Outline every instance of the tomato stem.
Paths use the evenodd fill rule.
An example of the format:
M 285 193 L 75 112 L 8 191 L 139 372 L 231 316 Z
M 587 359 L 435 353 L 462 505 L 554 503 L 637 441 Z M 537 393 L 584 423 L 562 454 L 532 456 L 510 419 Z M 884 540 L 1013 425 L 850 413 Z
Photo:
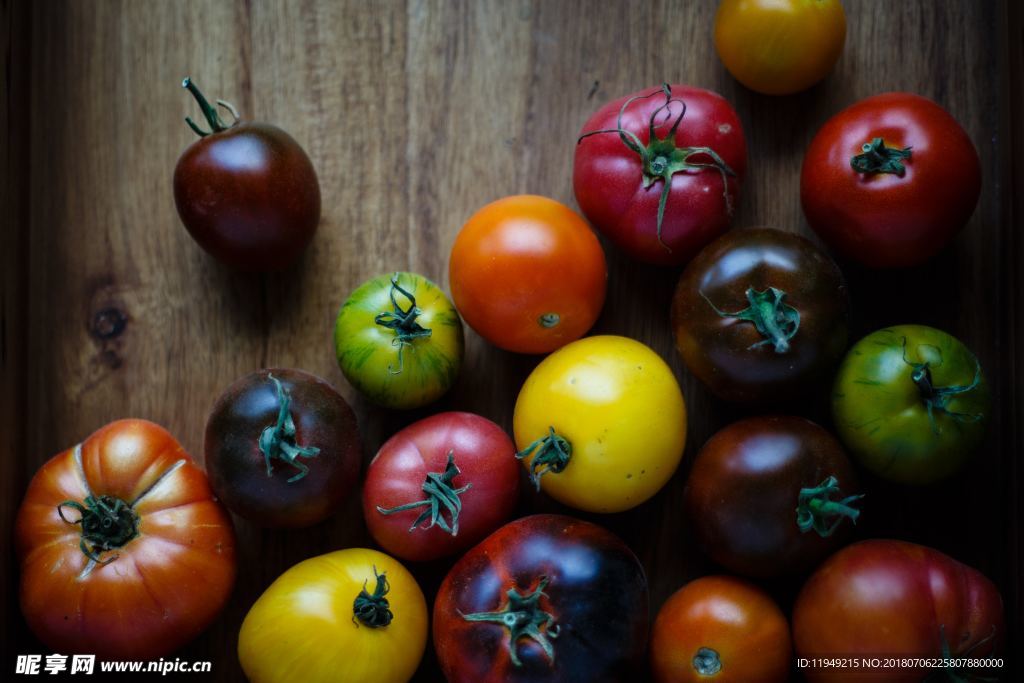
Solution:
M 499 611 L 468 614 L 460 614 L 464 620 L 471 622 L 487 622 L 501 625 L 509 629 L 509 651 L 512 664 L 516 667 L 523 666 L 517 652 L 517 642 L 524 637 L 534 640 L 553 664 L 556 655 L 551 640 L 557 638 L 560 630 L 553 615 L 543 610 L 539 605 L 541 597 L 547 597 L 544 591 L 550 581 L 547 577 L 541 577 L 537 589 L 524 596 L 514 587 L 506 592 L 507 602 Z
M 459 496 L 471 488 L 472 482 L 456 489 L 452 485 L 454 478 L 460 475 L 460 471 L 454 462 L 454 451 L 450 450 L 447 455 L 447 463 L 443 473 L 428 472 L 421 488 L 426 495 L 425 499 L 388 509 L 377 505 L 376 509 L 380 514 L 388 515 L 421 507 L 426 507 L 409 528 L 409 532 L 416 530 L 421 523 L 429 519 L 429 524 L 421 528 L 428 529 L 437 526 L 454 537 L 458 535 L 459 517 L 463 505 Z M 444 508 L 448 511 L 452 523 L 446 522 L 443 515 Z
M 957 422 L 975 422 L 984 416 L 980 413 L 972 414 L 956 412 L 949 408 L 949 403 L 957 396 L 971 391 L 979 385 L 981 380 L 981 369 L 979 361 L 975 358 L 975 372 L 971 383 L 964 385 L 955 385 L 943 387 L 936 387 L 932 377 L 930 361 L 914 362 L 907 358 L 907 340 L 905 336 L 902 341 L 903 349 L 903 361 L 912 368 L 911 377 L 919 392 L 920 397 L 925 403 L 933 434 L 939 435 L 940 431 L 935 416 L 935 412 L 944 413 Z
M 515 457 L 520 460 L 533 455 L 529 462 L 529 476 L 539 492 L 541 477 L 548 472 L 559 473 L 563 471 L 570 461 L 572 453 L 572 447 L 569 441 L 556 433 L 554 427 L 549 427 L 549 434 L 536 440 L 520 451 L 516 453 Z
M 390 364 L 388 369 L 391 374 L 400 374 L 404 368 L 403 350 L 407 346 L 411 346 L 414 339 L 430 337 L 432 333 L 430 329 L 423 326 L 415 320 L 423 312 L 417 305 L 413 294 L 398 284 L 399 273 L 393 273 L 391 280 L 390 298 L 393 310 L 379 313 L 375 318 L 375 323 L 395 332 L 394 344 L 398 346 L 398 355 L 399 367 L 395 371 Z M 396 292 L 405 297 L 409 303 L 408 308 L 403 309 L 398 302 Z
M 863 498 L 864 494 L 847 496 L 841 500 L 833 500 L 833 496 L 841 494 L 836 476 L 830 476 L 816 487 L 801 488 L 798 495 L 798 505 L 796 511 L 797 524 L 802 534 L 813 530 L 822 537 L 828 537 L 832 535 L 844 519 L 848 518 L 855 524 L 861 512 L 851 505 Z
M 91 560 L 100 564 L 107 564 L 117 559 L 117 555 L 101 561 L 100 555 L 104 552 L 122 547 L 137 536 L 139 520 L 131 505 L 116 497 L 105 495 L 100 496 L 88 495 L 82 503 L 71 500 L 66 500 L 57 506 L 58 515 L 65 523 L 81 525 L 80 550 Z M 71 520 L 64 516 L 63 507 L 68 507 L 78 511 L 81 516 L 76 520 Z
M 273 475 L 272 459 L 280 459 L 300 471 L 286 481 L 292 483 L 305 477 L 309 471 L 309 467 L 297 458 L 302 457 L 311 458 L 319 455 L 320 449 L 316 447 L 300 446 L 296 441 L 296 429 L 290 409 L 291 403 L 291 396 L 289 391 L 283 387 L 282 383 L 271 374 L 268 378 L 276 385 L 277 397 L 279 407 L 276 425 L 266 427 L 258 439 L 259 450 L 263 453 L 268 477 Z
M 852 157 L 850 161 L 851 167 L 858 173 L 866 174 L 871 173 L 890 173 L 902 177 L 905 173 L 905 167 L 901 160 L 911 158 L 912 152 L 912 147 L 900 148 L 886 147 L 882 138 L 877 137 L 862 146 L 862 153 Z
M 786 292 L 772 286 L 763 291 L 759 292 L 752 288 L 748 288 L 745 293 L 749 306 L 745 309 L 732 313 L 719 309 L 702 291 L 698 292 L 720 317 L 733 318 L 753 323 L 758 332 L 766 338 L 749 346 L 748 350 L 771 344 L 777 354 L 786 353 L 790 347 L 790 341 L 796 334 L 800 325 L 800 312 L 785 302 Z
M 226 130 L 234 125 L 238 119 L 238 114 L 232 104 L 217 99 L 217 104 L 231 112 L 235 120 L 230 124 L 225 123 L 220 117 L 217 111 L 208 101 L 199 89 L 192 81 L 190 77 L 186 77 L 182 82 L 182 87 L 187 89 L 194 97 L 212 131 L 203 131 L 190 117 L 186 116 L 185 121 L 193 131 L 201 137 Z
M 365 580 L 362 589 L 355 599 L 353 605 L 353 623 L 361 623 L 372 628 L 379 628 L 389 626 L 394 616 L 390 608 L 389 602 L 385 596 L 391 590 L 385 572 L 378 573 L 374 565 L 373 570 L 376 582 L 374 590 L 372 594 L 367 591 Z
M 721 671 L 722 666 L 719 654 L 715 650 L 705 647 L 700 647 L 693 657 L 692 664 L 694 668 L 700 676 L 712 676 Z

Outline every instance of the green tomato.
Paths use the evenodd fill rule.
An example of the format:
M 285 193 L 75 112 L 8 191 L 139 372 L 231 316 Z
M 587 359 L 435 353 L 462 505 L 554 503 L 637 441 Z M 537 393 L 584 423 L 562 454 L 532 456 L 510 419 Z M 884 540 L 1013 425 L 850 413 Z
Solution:
M 880 330 L 869 335 L 853 346 L 840 366 L 833 390 L 832 405 L 835 425 L 843 443 L 869 469 L 885 479 L 914 484 L 929 483 L 950 475 L 962 466 L 983 439 L 990 406 L 990 394 L 978 360 L 959 340 L 941 330 L 919 325 L 901 325 Z
M 462 323 L 453 305 L 440 288 L 424 277 L 406 271 L 374 277 L 356 289 L 339 310 L 335 328 L 335 346 L 338 363 L 348 381 L 372 401 L 388 408 L 411 409 L 431 403 L 447 392 L 456 380 L 462 361 L 464 346 Z

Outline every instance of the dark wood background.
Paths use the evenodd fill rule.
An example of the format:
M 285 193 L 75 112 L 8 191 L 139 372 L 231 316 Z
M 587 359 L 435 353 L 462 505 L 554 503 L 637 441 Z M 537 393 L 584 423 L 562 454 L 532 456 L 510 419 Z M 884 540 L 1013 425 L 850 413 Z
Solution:
M 859 536 L 898 537 L 933 545 L 984 571 L 1001 587 L 1011 624 L 1006 681 L 1021 671 L 1021 479 L 1024 337 L 1021 219 L 1024 213 L 1024 123 L 1021 9 L 1016 1 L 849 0 L 846 48 L 832 76 L 806 93 L 782 98 L 760 97 L 734 82 L 716 57 L 711 38 L 715 1 L 298 2 L 0 1 L 0 52 L 4 60 L 0 139 L 3 406 L 0 412 L 0 527 L 4 533 L 2 671 L 13 666 L 13 654 L 45 651 L 27 632 L 16 605 L 17 574 L 9 544 L 15 509 L 33 472 L 47 459 L 116 417 L 141 416 L 165 425 L 198 457 L 208 408 L 221 390 L 238 376 L 264 366 L 296 366 L 328 378 L 357 407 L 367 460 L 388 435 L 429 411 L 400 414 L 373 409 L 352 392 L 334 363 L 331 334 L 335 311 L 356 284 L 380 272 L 411 268 L 446 285 L 448 251 L 458 229 L 477 207 L 505 195 L 530 191 L 574 205 L 570 180 L 575 135 L 585 118 L 605 100 L 666 80 L 713 88 L 733 102 L 743 120 L 751 157 L 735 226 L 769 225 L 809 234 L 799 203 L 798 178 L 803 151 L 819 125 L 845 105 L 880 91 L 908 89 L 938 100 L 964 125 L 981 153 L 985 182 L 977 212 L 955 245 L 925 267 L 900 273 L 871 274 L 844 263 L 854 299 L 857 335 L 890 323 L 921 322 L 949 330 L 976 351 L 995 388 L 995 408 L 989 441 L 961 476 L 938 486 L 915 490 L 869 480 Z M 317 238 L 299 267 L 267 278 L 228 273 L 193 244 L 179 222 L 172 199 L 171 176 L 177 157 L 194 138 L 182 118 L 197 109 L 179 84 L 191 74 L 208 95 L 233 101 L 246 116 L 280 124 L 305 146 L 320 176 L 324 214 Z M 671 340 L 666 311 L 678 272 L 638 266 L 609 250 L 610 296 L 595 331 L 632 336 L 650 345 L 673 364 L 687 397 L 691 428 L 684 467 L 656 498 L 633 511 L 598 520 L 625 536 L 648 568 L 653 609 L 690 577 L 715 570 L 692 543 L 680 503 L 689 461 L 709 434 L 743 413 L 714 401 L 682 367 Z M 311 555 L 368 542 L 355 498 L 328 523 L 296 533 L 267 532 L 239 522 L 241 572 L 231 604 L 213 627 L 178 656 L 214 660 L 212 681 L 242 680 L 234 649 L 241 620 L 254 599 L 282 570 Z M 508 428 L 517 388 L 538 359 L 501 353 L 470 332 L 460 384 L 431 411 L 457 408 L 482 413 Z M 127 316 L 123 333 L 108 337 L 96 324 L 98 313 L 112 307 Z M 442 563 L 416 569 L 429 598 L 447 567 Z M 827 423 L 823 400 L 786 408 Z M 787 609 L 798 583 L 768 586 Z M 522 511 L 559 509 L 552 502 L 531 497 Z M 428 653 L 419 679 L 440 678 Z

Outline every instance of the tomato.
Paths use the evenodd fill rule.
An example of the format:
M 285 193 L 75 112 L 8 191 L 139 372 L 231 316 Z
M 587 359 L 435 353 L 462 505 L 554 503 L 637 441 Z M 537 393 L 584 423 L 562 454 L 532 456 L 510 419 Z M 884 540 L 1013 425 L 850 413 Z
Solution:
M 742 580 L 726 576 L 706 576 L 688 583 L 671 596 L 658 613 L 651 634 L 651 666 L 657 683 L 785 683 L 789 677 L 792 648 L 789 625 L 781 610 L 764 591 Z
M 945 247 L 968 221 L 977 203 L 981 186 L 980 160 L 971 139 L 954 118 L 935 102 L 917 95 L 897 92 L 873 96 L 858 102 L 834 116 L 818 131 L 804 158 L 801 180 L 801 200 L 809 225 L 837 252 L 866 266 L 880 268 L 907 267 L 922 263 Z
M 583 219 L 568 207 L 554 200 L 539 196 L 522 195 L 505 198 L 488 204 L 473 215 L 459 233 L 452 248 L 449 271 L 452 294 L 457 308 L 469 325 L 483 337 L 500 348 L 519 353 L 548 353 L 584 335 L 594 324 L 602 308 L 606 291 L 607 271 L 604 253 L 597 238 Z
M 348 381 L 373 402 L 388 408 L 409 409 L 423 406 L 436 400 L 449 390 L 457 378 L 461 366 L 464 348 L 462 323 L 456 310 L 440 288 L 428 279 L 412 273 L 397 272 L 376 277 L 360 285 L 345 302 L 337 316 L 334 339 L 338 363 Z
M 715 22 L 715 45 L 722 62 L 733 76 L 748 88 L 764 94 L 775 95 L 791 94 L 807 89 L 821 80 L 832 70 L 842 51 L 846 33 L 845 13 L 839 0 L 723 0 L 719 6 Z
M 746 168 L 746 144 L 739 117 L 727 101 L 716 93 L 691 86 L 666 84 L 660 88 L 649 88 L 605 104 L 584 124 L 575 154 L 573 177 L 574 194 L 584 215 L 601 232 L 634 259 L 658 265 L 679 265 L 689 260 L 700 248 L 728 229 Z
M 326 519 L 353 489 L 357 482 L 361 457 L 361 450 L 355 416 L 348 404 L 326 381 L 302 371 L 278 368 L 251 373 L 232 384 L 218 399 L 207 422 L 205 437 L 205 463 L 213 489 L 220 500 L 237 514 L 262 526 L 279 527 L 307 526 Z
M 28 626 L 41 641 L 58 653 L 92 653 L 103 659 L 155 659 L 170 653 L 201 633 L 223 608 L 231 592 L 236 572 L 235 539 L 230 516 L 215 499 L 202 471 L 169 433 L 157 425 L 143 420 L 118 420 L 103 427 L 80 444 L 57 455 L 42 466 L 31 481 L 15 521 L 15 541 L 21 568 L 20 601 Z
M 322 683 L 341 681 L 348 683 L 404 683 L 412 678 L 425 651 L 428 622 L 426 600 L 414 577 L 396 560 L 376 550 L 355 548 L 332 552 L 300 562 L 278 577 L 252 606 L 240 628 L 237 656 L 250 683 L 283 683 L 287 682 Z
M 483 417 L 466 412 L 445 412 L 416 422 L 391 437 L 381 448 L 369 466 L 363 489 L 363 511 L 371 536 L 387 551 L 405 560 L 426 561 L 457 553 L 478 542 L 510 517 L 518 499 L 520 469 L 515 459 L 515 448 L 510 438 L 498 425 Z
M 703 250 L 681 275 L 672 304 L 672 321 L 677 347 L 690 372 L 703 382 L 717 396 L 728 401 L 761 402 L 789 399 L 807 392 L 817 382 L 826 379 L 842 356 L 848 339 L 849 307 L 847 290 L 840 270 L 828 256 L 802 236 L 773 229 L 746 229 L 729 232 Z
M 180 218 L 193 239 L 215 258 L 234 268 L 253 271 L 281 270 L 293 264 L 312 240 L 319 223 L 321 206 L 319 183 L 313 165 L 303 149 L 287 132 L 267 123 L 241 121 L 231 105 L 217 100 L 235 116 L 232 124 L 226 124 L 190 79 L 186 78 L 183 84 L 195 97 L 211 129 L 205 132 L 188 118 L 187 122 L 201 138 L 184 151 L 174 170 L 174 198 Z
M 717 432 L 704 446 L 693 463 L 685 493 L 686 510 L 707 553 L 716 561 L 735 573 L 757 577 L 769 577 L 805 571 L 838 546 L 849 526 L 845 519 L 855 522 L 858 516 L 855 473 L 839 442 L 823 428 L 800 417 L 766 416 L 743 419 Z
M 559 515 L 535 515 L 514 521 L 500 528 L 458 561 L 443 581 L 434 604 L 433 619 L 434 644 L 441 667 L 449 683 L 539 683 L 547 681 L 634 681 L 645 651 L 648 626 L 648 599 L 646 578 L 637 557 L 617 536 L 594 524 Z
M 832 403 L 834 421 L 841 440 L 863 465 L 884 478 L 907 483 L 925 484 L 947 477 L 960 468 L 978 447 L 984 438 L 990 407 L 989 388 L 978 360 L 960 341 L 945 332 L 922 325 L 900 325 L 873 332 L 853 346 L 840 367 L 834 385 Z
M 902 658 L 970 657 L 983 659 L 997 653 L 1003 636 L 1003 611 L 1001 598 L 993 583 L 977 571 L 931 548 L 896 540 L 868 540 L 846 547 L 827 560 L 806 582 L 796 601 L 793 613 L 793 633 L 797 654 L 803 658 L 824 657 L 880 656 L 894 659 L 894 666 L 860 669 L 806 668 L 803 672 L 811 683 L 839 683 L 847 681 L 884 681 L 888 683 L 919 683 L 936 670 L 916 667 Z M 978 680 L 962 671 L 949 671 L 962 676 L 953 680 Z
M 514 433 L 518 454 L 535 485 L 560 502 L 590 512 L 620 512 L 645 502 L 667 483 L 679 464 L 685 444 L 687 418 L 684 398 L 670 367 L 652 350 L 638 341 L 616 336 L 596 336 L 574 342 L 544 359 L 526 379 L 514 408 Z

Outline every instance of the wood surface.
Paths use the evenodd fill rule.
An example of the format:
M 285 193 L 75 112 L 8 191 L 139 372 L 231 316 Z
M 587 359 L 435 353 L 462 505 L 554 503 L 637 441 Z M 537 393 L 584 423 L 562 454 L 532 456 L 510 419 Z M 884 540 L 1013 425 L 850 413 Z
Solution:
M 910 90 L 938 100 L 964 125 L 981 154 L 985 184 L 976 213 L 953 247 L 922 268 L 896 273 L 870 273 L 843 263 L 853 295 L 855 335 L 892 323 L 925 323 L 951 331 L 977 353 L 993 384 L 996 406 L 987 443 L 961 477 L 920 490 L 867 480 L 868 501 L 857 536 L 899 537 L 935 546 L 986 572 L 1002 589 L 1011 623 L 1004 680 L 1019 680 L 1021 652 L 1021 475 L 1024 363 L 1024 238 L 1024 122 L 1021 9 L 1016 1 L 849 0 L 847 46 L 832 76 L 805 93 L 780 99 L 753 94 L 730 79 L 710 40 L 716 3 L 710 0 L 565 2 L 553 0 L 390 2 L 77 0 L 73 2 L 0 0 L 4 106 L 0 110 L 3 406 L 0 415 L 0 523 L 4 533 L 2 671 L 13 665 L 13 654 L 46 651 L 27 632 L 16 605 L 17 573 L 9 543 L 14 512 L 30 477 L 42 462 L 112 419 L 136 415 L 165 425 L 199 458 L 207 411 L 220 391 L 239 376 L 265 366 L 295 366 L 328 378 L 353 404 L 359 417 L 367 461 L 386 437 L 418 417 L 449 408 L 479 412 L 509 429 L 517 388 L 538 359 L 499 352 L 470 331 L 462 379 L 448 397 L 427 410 L 397 414 L 370 407 L 349 388 L 334 361 L 331 334 L 335 311 L 357 283 L 382 272 L 410 268 L 447 285 L 447 255 L 454 236 L 475 208 L 514 192 L 544 194 L 572 205 L 571 168 L 576 132 L 590 113 L 606 100 L 667 80 L 712 88 L 736 105 L 747 135 L 750 165 L 734 225 L 767 225 L 810 234 L 799 205 L 798 179 L 803 150 L 818 127 L 835 111 L 863 97 L 887 90 Z M 319 174 L 324 214 L 315 242 L 297 268 L 264 278 L 227 272 L 197 247 L 180 224 L 172 199 L 171 176 L 177 157 L 194 138 L 182 118 L 197 111 L 179 81 L 190 74 L 208 95 L 231 100 L 246 117 L 278 123 L 305 146 Z M 690 427 L 685 465 L 655 499 L 630 512 L 597 520 L 625 536 L 648 570 L 653 608 L 689 578 L 715 570 L 696 548 L 680 509 L 688 463 L 708 436 L 745 411 L 718 403 L 683 369 L 673 347 L 666 314 L 678 271 L 636 265 L 609 248 L 610 296 L 594 332 L 630 335 L 654 347 L 676 370 L 688 402 Z M 187 680 L 243 681 L 235 653 L 238 626 L 255 597 L 284 569 L 311 555 L 368 542 L 355 497 L 331 521 L 305 531 L 280 533 L 238 523 L 241 571 L 231 604 L 213 627 L 177 656 L 213 660 L 213 674 Z M 429 598 L 448 565 L 439 563 L 416 569 Z M 779 407 L 828 423 L 821 397 L 798 406 Z M 769 586 L 787 609 L 799 584 L 783 581 Z M 114 310 L 126 318 L 124 330 L 112 336 L 102 323 Z M 559 510 L 558 504 L 530 495 L 521 510 Z M 429 653 L 416 680 L 441 678 Z

